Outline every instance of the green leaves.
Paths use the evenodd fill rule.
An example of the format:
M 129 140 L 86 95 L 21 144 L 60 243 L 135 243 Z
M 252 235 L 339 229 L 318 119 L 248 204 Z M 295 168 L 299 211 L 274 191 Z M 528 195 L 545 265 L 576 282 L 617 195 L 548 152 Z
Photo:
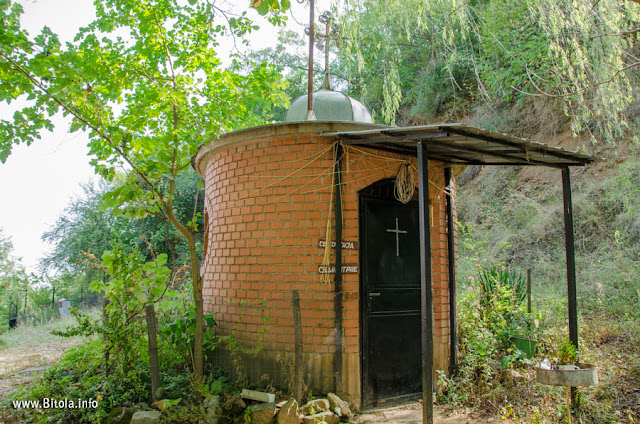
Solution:
M 276 69 L 257 64 L 258 71 L 233 65 L 228 69 L 222 68 L 217 51 L 221 36 L 229 33 L 241 38 L 256 27 L 245 14 L 228 20 L 214 2 L 192 0 L 151 2 L 127 0 L 95 0 L 96 19 L 76 34 L 74 41 L 63 46 L 52 32 L 46 28 L 33 39 L 20 27 L 21 8 L 4 0 L 0 1 L 0 99 L 13 104 L 17 99 L 26 103 L 11 119 L 0 119 L 0 161 L 6 160 L 14 144 L 30 143 L 39 138 L 41 130 L 53 128 L 50 117 L 59 113 L 72 117 L 70 131 L 84 131 L 88 135 L 91 163 L 100 174 L 113 181 L 123 169 L 128 176 L 103 197 L 104 206 L 125 217 L 136 219 L 162 214 L 184 238 L 189 247 L 191 257 L 195 257 L 197 248 L 194 232 L 198 228 L 195 212 L 183 214 L 176 201 L 176 182 L 188 167 L 199 146 L 208 143 L 224 132 L 250 125 L 259 119 L 259 114 L 245 104 L 246 99 L 270 105 L 284 100 L 277 89 L 280 78 Z M 137 306 L 161 296 L 160 283 L 168 277 L 159 257 L 152 265 L 141 265 L 138 258 L 119 255 L 104 257 L 114 293 L 124 293 Z M 272 20 L 279 21 L 288 4 L 277 0 L 264 1 Z M 192 271 L 194 298 L 201 296 L 197 273 Z M 202 376 L 202 363 L 195 368 L 196 375 Z M 196 346 L 202 341 L 198 334 Z
M 345 74 L 359 96 L 368 100 L 377 121 L 391 124 L 397 119 L 404 121 L 455 121 L 475 110 L 486 107 L 491 111 L 480 124 L 503 131 L 525 127 L 529 133 L 552 132 L 561 125 L 563 111 L 574 134 L 584 132 L 610 140 L 622 136 L 630 124 L 626 115 L 632 96 L 633 43 L 627 34 L 640 24 L 640 7 L 632 2 L 571 0 L 517 0 L 510 2 L 495 0 L 463 2 L 456 0 L 431 1 L 415 0 L 392 0 L 386 1 L 348 0 L 341 16 L 342 39 L 346 41 L 339 54 L 346 67 Z M 548 116 L 560 116 L 559 120 L 549 123 Z M 523 125 L 522 110 L 533 111 L 524 114 L 527 122 Z
M 19 98 L 30 98 L 33 104 L 12 121 L 0 120 L 0 159 L 5 161 L 14 143 L 31 142 L 40 137 L 39 130 L 52 128 L 49 116 L 61 112 L 74 116 L 70 131 L 89 131 L 91 150 L 103 172 L 126 165 L 135 173 L 150 173 L 153 180 L 171 179 L 172 169 L 183 170 L 198 146 L 206 142 L 202 134 L 209 134 L 211 138 L 250 118 L 246 108 L 228 106 L 220 97 L 244 93 L 278 101 L 271 93 L 262 92 L 262 87 L 247 85 L 243 77 L 234 71 L 221 70 L 215 49 L 218 37 L 227 30 L 241 38 L 256 27 L 245 15 L 226 20 L 207 2 L 189 1 L 190 5 L 167 2 L 158 5 L 122 0 L 98 2 L 96 20 L 78 32 L 72 44 L 61 46 L 56 36 L 46 28 L 31 41 L 19 27 L 20 7 L 3 0 L 0 42 L 0 100 L 11 102 Z M 272 11 L 283 11 L 286 5 L 272 0 L 263 3 Z M 132 35 L 130 40 L 123 40 L 117 35 L 118 31 Z M 177 152 L 175 167 L 169 162 Z M 273 72 L 263 78 L 273 78 L 277 73 Z
M 109 279 L 108 283 L 99 280 L 92 283 L 91 289 L 97 292 L 103 292 L 106 299 L 110 300 L 107 310 L 113 309 L 113 313 L 123 313 L 123 309 L 127 316 L 141 314 L 143 305 L 159 302 L 170 291 L 167 285 L 171 272 L 166 266 L 167 254 L 160 254 L 152 261 L 144 261 L 138 249 L 133 249 L 131 253 L 126 253 L 123 245 L 116 242 L 111 250 L 104 252 L 101 265 Z
M 290 7 L 290 0 L 252 0 L 250 7 L 256 9 L 258 13 L 262 16 L 266 15 L 270 12 L 279 11 L 286 12 Z
M 270 8 L 268 1 L 259 1 L 260 5 L 256 7 L 256 9 L 260 15 L 264 16 L 269 12 Z
M 144 184 L 134 175 L 128 178 L 122 183 L 104 194 L 100 206 L 101 210 L 111 209 L 114 214 L 119 214 L 125 217 L 133 219 L 139 219 L 159 213 L 161 210 L 159 195 L 155 192 L 144 187 Z M 147 167 L 150 171 L 155 162 L 151 160 Z
M 481 289 L 481 298 L 484 306 L 488 308 L 492 306 L 499 309 L 510 310 L 520 307 L 526 299 L 526 279 L 522 274 L 504 267 L 494 265 L 488 268 L 482 268 L 478 270 L 478 279 Z
M 3 294 L 3 291 L 7 289 L 15 289 L 24 287 L 29 283 L 25 272 L 19 258 L 14 257 L 12 240 L 3 234 L 3 230 L 0 226 L 0 294 Z
M 187 312 L 186 316 L 177 319 L 170 323 L 165 324 L 161 329 L 163 336 L 169 341 L 170 345 L 186 359 L 190 357 L 194 345 L 195 325 L 195 313 L 192 309 Z M 204 348 L 210 354 L 215 348 L 217 341 L 214 333 L 214 329 L 217 325 L 213 314 L 204 315 L 205 324 L 204 339 Z

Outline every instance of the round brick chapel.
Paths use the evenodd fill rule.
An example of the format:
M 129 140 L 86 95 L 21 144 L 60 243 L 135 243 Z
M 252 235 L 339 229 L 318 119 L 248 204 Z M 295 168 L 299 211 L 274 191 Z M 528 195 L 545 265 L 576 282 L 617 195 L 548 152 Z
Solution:
M 403 255 L 412 255 L 416 228 L 410 226 L 413 200 L 405 205 L 392 198 L 394 182 L 401 166 L 412 172 L 416 165 L 416 157 L 346 145 L 336 148 L 341 141 L 331 133 L 384 128 L 372 123 L 368 111 L 358 102 L 340 93 L 321 91 L 314 93 L 314 109 L 317 120 L 305 121 L 294 101 L 288 122 L 246 129 L 226 134 L 200 149 L 194 161 L 195 168 L 205 180 L 205 242 L 201 272 L 204 290 L 205 313 L 214 313 L 220 335 L 230 335 L 238 344 L 248 349 L 259 347 L 259 352 L 217 349 L 212 360 L 217 365 L 232 364 L 234 356 L 251 383 L 274 386 L 286 392 L 295 390 L 295 373 L 299 372 L 307 392 L 320 393 L 335 392 L 357 408 L 395 397 L 393 389 L 384 386 L 390 377 L 370 366 L 373 356 L 391 356 L 420 348 L 420 340 L 409 336 L 388 342 L 388 338 L 405 331 L 410 335 L 414 324 L 407 311 L 381 325 L 378 317 L 393 315 L 395 296 L 411 310 L 416 293 L 413 283 L 402 283 L 397 290 L 372 292 L 368 287 L 376 278 L 377 272 L 404 275 L 412 282 L 416 272 L 411 261 L 399 262 Z M 432 259 L 434 368 L 447 371 L 449 366 L 449 281 L 444 164 L 430 161 L 429 165 Z M 342 289 L 340 302 L 336 303 L 335 276 L 335 249 L 323 247 L 327 238 L 335 243 L 335 192 L 339 187 L 342 197 Z M 336 151 L 341 151 L 341 185 L 335 184 Z M 392 373 L 397 362 L 406 362 L 400 357 L 383 368 Z M 370 344 L 374 339 L 381 343 L 380 352 Z M 302 354 L 302 363 L 296 364 L 296 353 Z M 374 312 L 378 304 L 380 312 L 389 308 L 390 314 Z M 376 217 L 379 209 L 386 222 Z M 369 225 L 362 220 L 371 215 Z M 299 296 L 298 311 L 294 292 Z M 299 101 L 306 106 L 306 95 Z M 395 345 L 385 354 L 389 344 Z

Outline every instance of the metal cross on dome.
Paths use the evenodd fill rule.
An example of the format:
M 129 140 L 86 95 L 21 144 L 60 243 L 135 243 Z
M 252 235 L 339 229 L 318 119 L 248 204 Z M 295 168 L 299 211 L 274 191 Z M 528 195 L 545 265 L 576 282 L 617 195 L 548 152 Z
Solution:
M 318 41 L 316 42 L 316 46 L 325 53 L 325 76 L 323 86 L 324 89 L 331 89 L 329 80 L 330 66 L 330 45 L 331 41 L 335 42 L 336 47 L 339 47 L 339 28 L 335 23 L 332 15 L 330 11 L 324 11 L 319 18 L 320 23 L 325 24 L 325 32 L 318 34 Z
M 315 20 L 314 16 L 315 8 L 315 0 L 309 0 L 310 14 L 309 26 L 305 28 L 305 33 L 309 38 L 309 59 L 308 86 L 308 114 L 315 119 L 312 109 L 313 75 L 313 47 L 315 41 L 317 47 L 325 52 L 325 76 L 322 88 L 331 90 L 329 78 L 330 46 L 331 41 L 334 41 L 337 47 L 339 40 L 338 35 L 339 31 L 338 27 L 334 22 L 331 12 L 327 11 L 323 12 L 319 18 L 320 23 L 325 25 L 325 33 L 319 33 L 317 43 L 315 39 Z M 305 0 L 298 0 L 299 3 L 303 3 Z

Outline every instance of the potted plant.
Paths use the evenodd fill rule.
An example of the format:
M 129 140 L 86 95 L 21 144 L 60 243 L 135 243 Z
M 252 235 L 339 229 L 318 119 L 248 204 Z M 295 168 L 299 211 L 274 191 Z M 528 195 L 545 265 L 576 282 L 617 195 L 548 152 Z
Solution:
M 558 347 L 557 355 L 550 361 L 546 358 L 536 369 L 536 380 L 542 384 L 558 386 L 573 387 L 577 387 L 594 385 L 598 383 L 597 368 L 594 364 L 579 363 L 579 353 L 574 344 L 568 340 L 564 340 Z
M 514 330 L 514 334 L 510 339 L 510 343 L 514 346 L 516 350 L 520 352 L 523 358 L 530 359 L 534 357 L 537 344 L 537 336 L 539 329 L 540 317 L 534 318 L 532 313 L 528 313 L 520 312 L 513 326 Z
M 579 363 L 579 352 L 574 344 L 566 339 L 559 345 L 556 357 L 555 356 L 553 363 L 547 358 L 536 367 L 536 379 L 541 384 L 566 387 L 567 403 L 567 422 L 571 424 L 571 394 L 570 387 L 577 387 L 594 385 L 598 383 L 597 368 L 594 364 Z

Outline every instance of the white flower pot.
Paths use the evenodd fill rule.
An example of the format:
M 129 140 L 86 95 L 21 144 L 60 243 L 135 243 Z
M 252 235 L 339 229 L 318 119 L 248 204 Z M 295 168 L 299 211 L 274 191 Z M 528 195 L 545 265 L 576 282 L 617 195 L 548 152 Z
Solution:
M 588 386 L 598 384 L 597 366 L 591 364 L 582 364 L 572 365 L 552 365 L 552 369 L 536 368 L 536 378 L 539 383 L 547 385 L 574 387 Z

